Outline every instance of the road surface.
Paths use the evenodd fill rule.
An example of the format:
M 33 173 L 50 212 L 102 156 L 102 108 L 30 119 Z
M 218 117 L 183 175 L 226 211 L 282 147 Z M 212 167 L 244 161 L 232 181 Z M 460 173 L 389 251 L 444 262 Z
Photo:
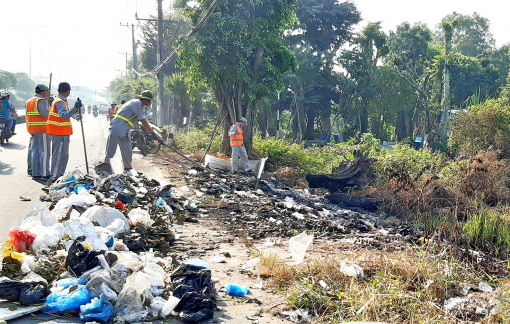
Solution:
M 11 228 L 20 224 L 23 219 L 32 208 L 41 203 L 38 198 L 44 185 L 33 180 L 27 173 L 27 152 L 30 135 L 26 130 L 25 123 L 16 127 L 16 135 L 11 138 L 9 142 L 0 147 L 0 182 L 1 186 L 0 203 L 0 216 L 2 225 L 0 229 L 0 242 L 5 241 Z M 109 123 L 105 115 L 100 115 L 96 118 L 89 114 L 85 114 L 83 122 L 90 171 L 93 172 L 93 167 L 104 160 Z M 71 135 L 70 156 L 66 172 L 71 172 L 77 168 L 86 174 L 85 160 L 80 121 L 73 120 L 73 134 Z M 112 162 L 113 167 L 116 172 L 122 172 L 120 150 Z M 21 201 L 19 196 L 30 197 L 32 201 Z

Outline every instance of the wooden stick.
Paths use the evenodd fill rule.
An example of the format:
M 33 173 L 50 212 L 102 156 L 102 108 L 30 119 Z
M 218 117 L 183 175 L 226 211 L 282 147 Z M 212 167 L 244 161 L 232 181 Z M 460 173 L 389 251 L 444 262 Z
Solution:
M 48 110 L 52 107 L 49 107 L 49 103 L 51 95 L 51 91 L 52 79 L 52 73 L 50 73 L 49 86 L 49 95 L 47 99 Z

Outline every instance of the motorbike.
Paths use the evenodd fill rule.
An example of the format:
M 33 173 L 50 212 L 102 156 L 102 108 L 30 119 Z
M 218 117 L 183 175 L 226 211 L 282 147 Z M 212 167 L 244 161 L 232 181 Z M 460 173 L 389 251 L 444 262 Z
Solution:
M 156 154 L 160 149 L 161 145 L 158 141 L 154 140 L 148 132 L 144 128 L 137 125 L 135 128 L 131 129 L 131 148 L 133 149 L 137 147 L 139 148 L 143 156 L 147 156 L 149 154 Z
M 91 108 L 92 107 L 88 106 L 87 111 L 88 114 L 91 114 Z
M 98 116 L 98 111 L 96 110 L 93 111 L 93 116 L 96 117 Z
M 0 117 L 0 144 L 2 145 L 9 141 L 9 140 L 13 135 L 11 131 L 7 126 L 8 126 L 8 121 L 5 119 Z

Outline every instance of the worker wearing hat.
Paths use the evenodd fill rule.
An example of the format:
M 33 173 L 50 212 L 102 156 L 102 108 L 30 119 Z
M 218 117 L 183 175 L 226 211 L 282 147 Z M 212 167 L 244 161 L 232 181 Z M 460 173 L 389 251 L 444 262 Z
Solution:
M 132 170 L 131 129 L 140 121 L 144 128 L 150 133 L 154 140 L 162 141 L 161 137 L 157 135 L 146 120 L 144 109 L 148 108 L 153 100 L 153 95 L 151 91 L 145 90 L 137 97 L 140 99 L 133 99 L 125 103 L 115 116 L 111 123 L 110 132 L 107 143 L 106 152 L 105 163 L 110 164 L 110 160 L 114 157 L 118 145 L 120 148 L 124 169 L 126 171 Z
M 64 175 L 67 165 L 69 157 L 70 134 L 71 135 L 73 131 L 71 121 L 71 117 L 78 112 L 82 106 L 82 102 L 78 99 L 73 108 L 69 109 L 67 98 L 70 94 L 71 90 L 70 84 L 66 82 L 61 82 L 58 87 L 58 96 L 55 97 L 51 106 L 47 122 L 47 126 L 46 130 L 47 134 L 52 135 L 52 151 L 50 175 L 53 181 Z
M 246 118 L 241 117 L 238 122 L 233 125 L 230 129 L 229 133 L 230 139 L 230 143 L 232 150 L 231 161 L 232 173 L 237 175 L 238 171 L 238 161 L 240 157 L 243 168 L 246 173 L 250 173 L 254 172 L 250 169 L 249 162 L 247 152 L 244 146 L 244 139 L 243 128 L 247 122 Z
M 47 86 L 43 84 L 38 84 L 35 88 L 35 95 L 26 102 L 26 124 L 27 130 L 31 135 L 28 153 L 28 172 L 34 180 L 50 180 L 50 161 L 51 137 L 46 132 L 49 111 L 47 103 L 47 99 L 50 94 L 50 92 Z

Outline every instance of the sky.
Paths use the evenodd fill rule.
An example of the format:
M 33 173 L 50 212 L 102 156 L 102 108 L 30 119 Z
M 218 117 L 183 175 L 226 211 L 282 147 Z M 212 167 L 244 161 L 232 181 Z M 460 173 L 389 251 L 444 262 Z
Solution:
M 108 86 L 110 81 L 125 71 L 126 51 L 130 58 L 132 53 L 131 30 L 119 24 L 137 24 L 135 13 L 141 18 L 146 18 L 150 15 L 157 15 L 157 0 L 49 0 L 44 2 L 32 0 L 1 0 L 2 16 L 0 24 L 3 40 L 0 52 L 0 70 L 31 73 L 32 77 L 37 76 L 48 77 L 51 71 L 53 75 L 52 85 L 66 80 L 73 86 L 86 86 L 94 90 L 101 91 Z M 443 17 L 455 11 L 467 15 L 475 12 L 490 20 L 492 32 L 498 47 L 510 42 L 510 34 L 508 30 L 508 13 L 510 2 L 499 0 L 425 0 L 353 0 L 363 19 L 357 28 L 361 28 L 369 22 L 381 21 L 384 31 L 395 30 L 396 26 L 405 21 L 412 23 L 419 22 L 425 23 L 433 30 Z M 171 7 L 172 0 L 163 0 L 163 9 Z M 140 39 L 140 29 L 136 30 L 135 39 Z

